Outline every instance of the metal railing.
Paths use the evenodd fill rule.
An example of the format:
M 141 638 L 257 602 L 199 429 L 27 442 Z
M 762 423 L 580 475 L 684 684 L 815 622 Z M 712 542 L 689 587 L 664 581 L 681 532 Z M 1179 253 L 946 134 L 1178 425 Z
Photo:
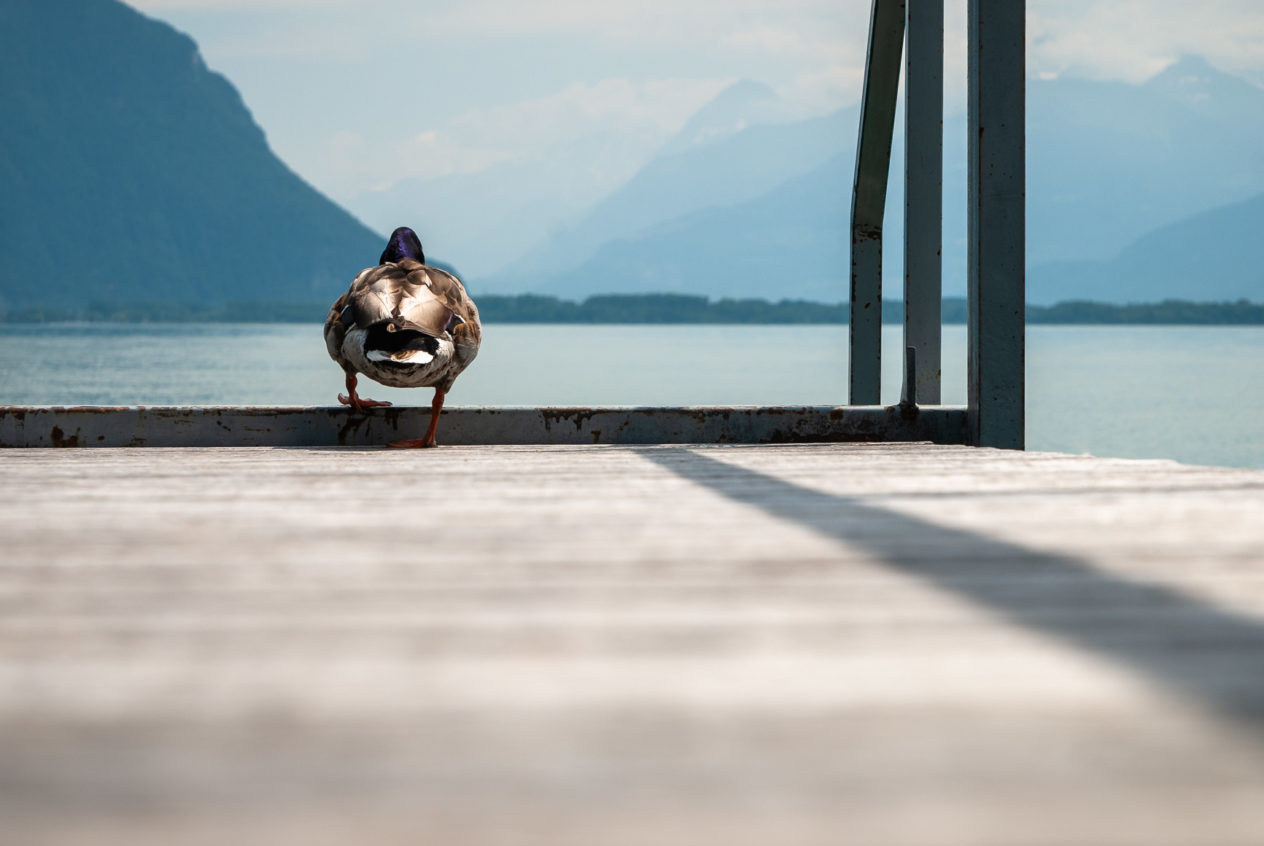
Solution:
M 942 248 L 943 55 L 944 31 L 943 0 L 873 0 L 852 201 L 849 354 L 849 402 L 853 405 L 879 404 L 881 355 L 883 220 L 902 57 L 906 57 L 905 234 L 904 405 L 940 402 Z M 969 0 L 968 5 L 968 375 L 968 439 L 973 444 L 1022 449 L 1024 444 L 1025 155 L 1025 3 L 1012 0 Z

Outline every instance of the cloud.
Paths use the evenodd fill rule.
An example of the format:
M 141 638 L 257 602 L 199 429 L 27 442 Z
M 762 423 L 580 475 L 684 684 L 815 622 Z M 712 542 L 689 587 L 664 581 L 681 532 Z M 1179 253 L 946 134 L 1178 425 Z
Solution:
M 1264 6 L 1256 0 L 1203 0 L 1197 3 L 1150 0 L 1117 0 L 1108 4 L 1086 0 L 1044 0 L 1029 3 L 1029 71 L 1035 74 L 1063 74 L 1141 82 L 1185 54 L 1202 55 L 1227 71 L 1247 73 L 1264 69 Z
M 592 84 L 574 83 L 551 95 L 514 104 L 468 112 L 452 121 L 452 130 L 465 139 L 494 139 L 523 153 L 534 152 L 553 143 L 561 131 L 578 136 L 601 130 L 663 136 L 675 130 L 695 111 L 721 89 L 727 80 L 701 79 L 663 79 L 637 82 L 624 78 L 611 78 Z
M 640 82 L 615 77 L 592 84 L 574 83 L 551 95 L 522 102 L 471 110 L 405 137 L 385 137 L 344 130 L 336 132 L 303 161 L 305 171 L 325 173 L 324 184 L 337 196 L 350 196 L 367 187 L 380 190 L 400 181 L 478 172 L 500 162 L 558 158 L 579 139 L 601 137 L 609 139 L 599 146 L 610 153 L 602 166 L 624 178 L 726 84 L 727 80 L 662 79 Z M 576 161 L 575 167 L 590 166 L 592 162 Z
M 844 64 L 840 63 L 798 75 L 787 84 L 778 87 L 777 94 L 789 105 L 791 113 L 807 116 L 822 114 L 837 109 L 840 105 L 858 102 L 863 84 L 864 64 Z
M 844 54 L 857 63 L 863 58 L 871 0 L 630 0 L 618 3 L 595 3 L 590 0 L 461 0 L 378 0 L 369 4 L 352 0 L 128 0 L 134 7 L 154 15 L 208 13 L 268 24 L 264 33 L 243 24 L 234 37 L 252 51 L 271 49 L 284 54 L 368 55 L 381 38 L 383 21 L 393 35 L 523 42 L 542 36 L 577 39 L 652 54 L 667 51 L 691 51 L 702 55 L 739 54 L 776 58 L 793 66 L 789 76 L 821 70 Z M 1033 74 L 1069 73 L 1139 81 L 1182 54 L 1202 54 L 1226 69 L 1246 73 L 1264 73 L 1264 5 L 1255 0 L 1115 0 L 1029 0 L 1029 56 Z M 966 0 L 947 0 L 946 19 L 964 35 Z
M 430 176 L 480 169 L 480 158 L 500 160 L 544 157 L 554 148 L 591 135 L 622 135 L 620 146 L 627 148 L 637 157 L 648 155 L 724 85 L 724 81 L 710 80 L 666 79 L 637 82 L 615 77 L 592 84 L 574 83 L 551 95 L 517 103 L 465 112 L 444 126 L 422 133 L 422 137 L 434 136 L 436 142 L 414 160 L 418 165 L 411 175 Z M 421 152 L 414 141 L 411 151 Z
M 434 16 L 432 24 L 450 30 L 525 37 L 542 35 L 575 36 L 621 46 L 633 46 L 644 50 L 687 49 L 706 53 L 719 49 L 753 50 L 784 55 L 788 47 L 810 45 L 836 38 L 845 39 L 868 18 L 869 0 L 692 0 L 633 0 L 617 3 L 595 3 L 590 0 L 553 0 L 545 5 L 516 0 L 483 0 L 455 5 Z
M 367 137 L 359 132 L 344 130 L 335 133 L 314 149 L 310 149 L 304 160 L 304 169 L 322 174 L 322 187 L 336 196 L 349 197 L 365 191 L 380 191 L 408 178 L 431 178 L 457 173 L 474 173 L 511 158 L 513 154 L 506 150 L 474 145 L 448 132 L 428 130 L 406 138 Z
M 230 10 L 249 9 L 254 10 L 277 9 L 304 9 L 349 6 L 347 0 L 122 0 L 128 5 L 153 16 L 172 10 Z
M 397 162 L 391 173 L 394 178 L 424 177 L 428 178 L 456 173 L 476 172 L 485 169 L 491 165 L 513 157 L 513 152 L 491 145 L 474 143 L 457 137 L 453 133 L 427 130 L 392 146 Z

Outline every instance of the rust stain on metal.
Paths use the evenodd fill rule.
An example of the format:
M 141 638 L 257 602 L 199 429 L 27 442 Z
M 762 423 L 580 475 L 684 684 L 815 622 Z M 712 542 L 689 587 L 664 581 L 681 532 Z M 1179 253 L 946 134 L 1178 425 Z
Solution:
M 346 421 L 340 428 L 337 436 L 338 444 L 343 446 L 347 445 L 347 440 L 353 433 L 357 433 L 361 426 L 371 423 L 376 418 L 398 432 L 401 415 L 406 411 L 412 410 L 408 407 L 383 407 L 364 412 L 358 412 L 350 408 L 333 410 L 335 414 L 341 412 L 346 415 Z
M 354 431 L 358 430 L 361 425 L 369 420 L 367 415 L 357 417 L 354 411 L 348 409 L 347 416 L 347 421 L 340 427 L 337 437 L 339 446 L 346 446 L 348 435 Z
M 50 438 L 54 447 L 61 448 L 71 448 L 80 446 L 79 439 L 82 430 L 77 430 L 75 435 L 66 437 L 62 429 L 58 426 L 54 425 L 50 432 Z
M 574 424 L 577 431 L 581 431 L 584 423 L 592 419 L 595 414 L 600 413 L 600 409 L 581 407 L 551 407 L 539 409 L 547 429 L 551 432 L 551 425 L 554 421 L 559 423 L 566 419 Z

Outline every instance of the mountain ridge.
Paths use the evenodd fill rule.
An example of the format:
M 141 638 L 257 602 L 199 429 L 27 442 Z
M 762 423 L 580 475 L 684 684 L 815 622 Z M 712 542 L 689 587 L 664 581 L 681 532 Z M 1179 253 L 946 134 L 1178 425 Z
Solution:
M 857 109 L 850 107 L 827 115 L 793 123 L 763 124 L 747 127 L 713 143 L 656 157 L 620 188 L 597 204 L 580 223 L 558 233 L 520 258 L 514 266 L 486 280 L 487 286 L 499 292 L 522 291 L 558 273 L 567 273 L 586 262 L 604 244 L 633 237 L 658 224 L 705 209 L 743 203 L 798 177 L 835 155 L 835 141 L 850 125 Z M 784 156 L 765 156 L 758 153 L 771 146 L 783 152 Z
M 0 175 L 7 187 L 0 206 L 0 306 L 41 304 L 53 300 L 226 302 L 232 300 L 297 301 L 337 296 L 357 270 L 373 262 L 380 248 L 380 237 L 301 179 L 275 155 L 232 83 L 206 67 L 192 38 L 115 0 L 12 0 L 0 8 L 0 106 L 7 117 L 0 131 Z
M 1095 263 L 1109 262 L 1151 233 L 1264 191 L 1264 148 L 1253 140 L 1264 135 L 1264 91 L 1201 60 L 1184 58 L 1140 85 L 1075 79 L 1029 80 L 1028 257 L 1040 303 L 1066 299 L 1041 275 L 1056 265 L 1084 270 Z M 692 294 L 745 296 L 744 280 L 778 266 L 789 283 L 787 295 L 830 301 L 849 268 L 846 250 L 839 258 L 838 243 L 849 227 L 850 172 L 841 179 L 835 167 L 833 203 L 796 195 L 788 186 L 797 181 L 799 191 L 813 192 L 812 181 L 793 176 L 757 195 L 689 209 L 645 227 L 643 220 L 621 228 L 607 201 L 601 235 L 574 249 L 562 238 L 536 248 L 586 256 L 571 268 L 538 266 L 516 280 L 502 276 L 487 280 L 487 289 L 500 293 L 530 290 L 541 294 L 574 297 L 617 292 L 673 291 Z M 963 295 L 965 290 L 965 117 L 956 115 L 945 121 L 944 294 Z M 897 122 L 886 221 L 885 296 L 897 297 L 902 290 L 902 126 Z M 1196 279 L 1164 288 L 1168 296 L 1213 299 L 1261 298 L 1249 275 L 1254 258 L 1230 238 L 1225 254 L 1239 259 L 1222 264 L 1224 283 L 1202 290 Z M 833 224 L 813 227 L 817 236 L 792 238 L 780 222 L 796 220 L 807 206 Z M 665 199 L 694 190 L 688 170 L 681 167 L 671 178 L 647 182 Z M 793 245 L 754 257 L 746 270 L 733 264 L 731 255 L 753 243 Z M 1115 300 L 1127 295 L 1129 286 L 1108 278 L 1096 296 Z M 854 124 L 833 140 L 835 150 L 854 157 Z M 766 231 L 753 231 L 734 216 L 739 208 L 765 222 Z M 750 160 L 771 157 L 772 147 L 747 149 Z M 729 175 L 742 174 L 743 164 L 735 159 L 726 165 Z M 837 260 L 837 273 L 827 279 L 819 268 Z M 646 165 L 643 174 L 665 166 L 660 158 Z M 730 250 L 721 248 L 726 241 L 744 242 Z M 708 147 L 692 154 L 705 161 Z M 1079 291 L 1069 278 L 1067 293 Z M 1249 203 L 1242 211 L 1257 214 Z M 756 137 L 754 127 L 742 135 Z
M 1028 273 L 1028 303 L 1047 305 L 1060 301 L 1100 299 L 1103 291 L 1110 291 L 1115 302 L 1132 303 L 1179 299 L 1202 301 L 1264 300 L 1264 238 L 1259 234 L 1264 220 L 1264 192 L 1246 200 L 1227 204 L 1158 228 L 1137 239 L 1116 257 L 1101 261 L 1052 262 L 1034 266 Z

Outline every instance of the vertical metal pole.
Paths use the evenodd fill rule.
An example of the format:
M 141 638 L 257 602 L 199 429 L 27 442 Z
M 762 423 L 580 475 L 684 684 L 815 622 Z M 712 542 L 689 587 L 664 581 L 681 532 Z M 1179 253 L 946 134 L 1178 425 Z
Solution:
M 968 112 L 969 116 L 968 269 L 968 409 L 971 438 L 976 445 L 1018 449 L 1024 448 L 1025 204 L 1025 3 L 1012 0 L 968 0 Z
M 938 405 L 941 401 L 942 206 L 944 0 L 908 0 L 905 88 L 906 114 L 904 287 L 905 299 L 904 347 L 917 348 L 914 394 L 920 404 Z
M 904 36 L 905 0 L 873 0 L 861 113 L 852 206 L 850 311 L 849 318 L 849 400 L 851 405 L 876 405 L 880 403 L 882 230 Z

